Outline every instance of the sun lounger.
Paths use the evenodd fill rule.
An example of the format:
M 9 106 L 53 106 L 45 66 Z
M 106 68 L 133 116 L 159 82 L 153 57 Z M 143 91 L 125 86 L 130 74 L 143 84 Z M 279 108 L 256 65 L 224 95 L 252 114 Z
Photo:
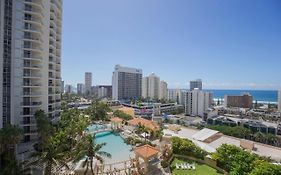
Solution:
M 183 169 L 186 169 L 184 170 L 188 169 L 188 167 L 186 163 L 183 163 Z
M 195 170 L 196 170 L 195 162 L 192 166 L 192 169 Z
M 179 170 L 180 168 L 179 164 L 177 162 L 176 164 L 176 169 Z

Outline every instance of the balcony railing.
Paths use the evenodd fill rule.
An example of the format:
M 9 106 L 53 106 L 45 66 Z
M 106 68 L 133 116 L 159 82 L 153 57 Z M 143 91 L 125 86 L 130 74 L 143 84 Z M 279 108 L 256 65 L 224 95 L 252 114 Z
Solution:
M 42 105 L 42 102 L 22 102 L 22 104 L 21 102 L 22 106 L 38 106 Z

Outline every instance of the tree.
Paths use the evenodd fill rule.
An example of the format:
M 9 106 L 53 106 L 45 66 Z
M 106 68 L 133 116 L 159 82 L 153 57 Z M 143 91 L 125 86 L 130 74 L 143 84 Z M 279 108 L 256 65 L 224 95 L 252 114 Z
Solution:
M 260 160 L 261 158 L 256 155 L 243 150 L 240 148 L 233 145 L 230 145 L 224 144 L 220 147 L 216 149 L 218 150 L 213 155 L 213 159 L 217 160 L 218 164 L 218 166 L 229 172 L 230 172 L 231 175 L 245 175 L 252 171 L 254 169 L 254 165 L 256 161 Z
M 91 121 L 106 120 L 110 119 L 109 118 L 107 114 L 107 113 L 111 111 L 111 110 L 107 104 L 102 102 L 96 101 L 94 102 L 93 102 L 91 106 L 87 109 L 85 113 L 90 116 Z
M 37 130 L 39 137 L 39 142 L 40 142 L 44 143 L 49 136 L 53 134 L 54 129 L 47 117 L 47 116 L 43 110 L 40 110 L 36 111 L 34 115 L 36 122 L 37 126 Z
M 22 134 L 22 130 L 20 129 L 16 126 L 10 125 L 5 125 L 0 131 L 0 174 L 6 175 L 17 175 L 19 169 L 17 167 L 18 163 L 19 164 L 16 159 L 15 152 L 15 148 L 16 144 L 20 141 Z
M 191 156 L 196 158 L 203 159 L 207 154 L 206 152 L 199 147 L 195 145 L 192 141 L 186 139 L 182 139 L 177 137 L 173 137 L 172 140 L 172 146 L 173 152 L 174 154 L 185 155 Z
M 76 161 L 78 161 L 86 157 L 86 158 L 83 162 L 83 168 L 86 167 L 84 174 L 85 175 L 86 175 L 89 169 L 89 163 L 90 165 L 91 173 L 94 175 L 93 164 L 94 159 L 96 159 L 102 163 L 104 162 L 103 156 L 104 157 L 111 158 L 111 155 L 108 153 L 100 150 L 107 144 L 104 143 L 100 144 L 96 144 L 93 137 L 90 135 L 86 135 L 83 140 L 79 143 L 78 149 L 76 151 Z
M 41 139 L 38 143 L 34 145 L 35 151 L 30 155 L 34 160 L 27 165 L 31 166 L 36 165 L 44 166 L 44 175 L 50 175 L 55 169 L 64 167 L 68 168 L 67 163 L 75 159 L 74 155 L 73 150 L 77 149 L 78 144 L 81 140 L 88 124 L 87 118 L 83 115 L 80 114 L 79 110 L 75 109 L 71 109 L 61 112 L 61 119 L 56 127 L 51 125 L 47 117 L 43 111 L 37 111 L 35 115 L 37 126 L 39 126 L 38 132 Z
M 127 114 L 122 111 L 118 110 L 117 110 L 115 111 L 114 111 L 113 115 L 127 121 L 133 118 L 131 115 Z
M 254 170 L 250 173 L 248 174 L 251 175 L 280 175 L 281 173 L 281 167 L 276 165 L 271 164 L 267 162 L 264 162 L 256 166 Z
M 29 166 L 38 165 L 44 166 L 44 175 L 52 175 L 52 171 L 58 167 L 64 167 L 69 168 L 67 164 L 69 160 L 67 158 L 68 156 L 66 151 L 62 148 L 64 147 L 62 142 L 60 141 L 67 137 L 67 135 L 61 131 L 52 136 L 45 140 L 43 145 L 40 145 L 41 150 L 36 150 L 36 151 L 32 153 L 30 157 L 33 158 L 33 161 L 29 163 Z

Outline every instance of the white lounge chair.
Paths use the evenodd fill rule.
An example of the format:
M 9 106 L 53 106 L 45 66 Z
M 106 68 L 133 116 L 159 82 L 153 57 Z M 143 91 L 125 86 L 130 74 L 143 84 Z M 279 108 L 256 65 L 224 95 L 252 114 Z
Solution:
M 183 165 L 183 169 L 186 169 L 184 170 L 188 169 L 188 167 L 185 162 L 184 164 L 183 162 L 182 167 Z
M 186 163 L 187 169 L 189 169 L 190 171 L 191 167 L 189 163 Z
M 195 170 L 196 170 L 195 162 L 192 166 L 192 169 Z
M 176 169 L 179 170 L 180 168 L 179 164 L 177 162 L 176 164 Z

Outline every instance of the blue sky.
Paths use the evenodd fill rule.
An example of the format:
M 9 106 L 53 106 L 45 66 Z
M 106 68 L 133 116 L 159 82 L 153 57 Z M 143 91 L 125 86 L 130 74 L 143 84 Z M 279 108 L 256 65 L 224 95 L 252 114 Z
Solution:
M 119 64 L 143 69 L 144 76 L 153 72 L 169 83 L 169 88 L 187 88 L 190 80 L 198 78 L 203 79 L 205 89 L 276 89 L 281 87 L 281 0 L 275 0 L 84 0 L 80 1 L 74 0 L 65 0 L 63 12 L 62 76 L 66 83 L 74 84 L 84 81 L 84 72 L 89 71 L 93 73 L 93 84 L 111 84 L 111 78 L 114 65 Z

